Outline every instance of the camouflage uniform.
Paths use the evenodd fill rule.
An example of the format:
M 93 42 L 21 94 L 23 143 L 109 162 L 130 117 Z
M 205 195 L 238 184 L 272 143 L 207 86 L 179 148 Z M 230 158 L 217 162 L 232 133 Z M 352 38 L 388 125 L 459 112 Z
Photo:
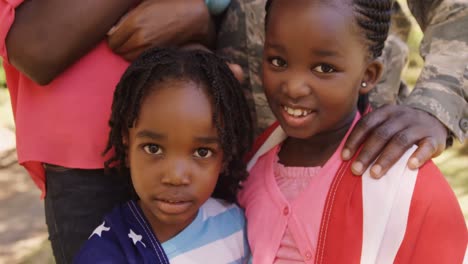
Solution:
M 221 54 L 225 55 L 235 62 L 241 65 L 244 71 L 244 87 L 252 94 L 249 98 L 253 100 L 251 108 L 256 121 L 256 133 L 257 135 L 272 123 L 275 119 L 270 109 L 263 91 L 260 72 L 261 70 L 263 45 L 264 39 L 264 17 L 265 13 L 264 9 L 266 0 L 232 0 L 224 18 L 223 18 L 218 35 L 218 41 L 217 46 Z
M 381 59 L 385 66 L 381 79 L 378 84 L 369 94 L 369 98 L 371 105 L 375 108 L 379 107 L 385 104 L 390 104 L 401 103 L 408 96 L 409 91 L 405 83 L 401 81 L 401 75 L 404 68 L 408 61 L 409 50 L 406 42 L 408 38 L 412 24 L 401 8 L 397 1 L 395 3 L 392 12 L 392 21 L 389 35 L 385 43 L 384 49 L 382 53 Z
M 468 133 L 468 0 L 408 0 L 409 7 L 425 34 L 421 47 L 421 54 L 425 60 L 425 65 L 413 91 L 409 94 L 404 84 L 400 82 L 402 70 L 406 63 L 408 54 L 408 49 L 405 44 L 411 24 L 399 7 L 395 5 L 392 23 L 391 34 L 388 39 L 381 59 L 386 66 L 382 80 L 370 95 L 371 103 L 375 106 L 390 103 L 400 103 L 423 110 L 435 116 L 462 142 Z M 263 92 L 261 84 L 260 73 L 262 48 L 264 39 L 264 27 L 263 23 L 265 0 L 233 0 L 220 27 L 218 47 L 220 53 L 225 55 L 242 66 L 245 74 L 245 90 L 252 93 L 249 99 L 254 101 L 258 132 L 265 128 L 274 120 Z

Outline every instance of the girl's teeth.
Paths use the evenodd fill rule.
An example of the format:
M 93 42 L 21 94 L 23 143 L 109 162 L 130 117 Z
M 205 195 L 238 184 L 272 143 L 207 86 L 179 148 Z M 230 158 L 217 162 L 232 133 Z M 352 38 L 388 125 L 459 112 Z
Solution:
M 290 115 L 296 117 L 302 117 L 308 115 L 311 111 L 309 110 L 293 109 L 286 106 L 283 106 L 284 110 Z

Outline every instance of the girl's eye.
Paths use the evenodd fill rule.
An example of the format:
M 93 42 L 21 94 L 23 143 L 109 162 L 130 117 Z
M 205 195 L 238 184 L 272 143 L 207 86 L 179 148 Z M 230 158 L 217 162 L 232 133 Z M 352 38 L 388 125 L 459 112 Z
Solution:
M 312 70 L 319 72 L 320 73 L 331 73 L 336 71 L 331 65 L 325 64 L 321 64 L 317 66 Z
M 155 144 L 148 144 L 144 146 L 144 148 L 145 152 L 152 155 L 158 155 L 162 154 L 162 150 L 161 147 Z
M 207 158 L 212 156 L 213 154 L 214 153 L 210 150 L 206 148 L 199 148 L 195 151 L 194 155 L 195 157 L 202 158 Z
M 269 59 L 270 63 L 271 64 L 276 67 L 278 67 L 282 68 L 287 66 L 286 61 L 278 57 L 274 57 Z

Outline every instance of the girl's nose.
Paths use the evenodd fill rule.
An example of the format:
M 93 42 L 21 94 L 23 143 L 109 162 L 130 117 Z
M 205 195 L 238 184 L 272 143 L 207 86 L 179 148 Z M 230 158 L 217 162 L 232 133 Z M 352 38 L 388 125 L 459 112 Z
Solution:
M 311 94 L 311 88 L 308 84 L 306 78 L 302 78 L 299 76 L 295 76 L 295 77 L 290 79 L 286 82 L 284 83 L 283 92 L 290 98 L 294 100 L 297 100 L 303 97 L 307 96 Z
M 172 186 L 186 185 L 190 184 L 190 170 L 188 162 L 184 160 L 173 160 L 175 161 L 170 161 L 167 167 L 166 172 L 165 171 L 161 180 L 163 184 L 174 185 Z

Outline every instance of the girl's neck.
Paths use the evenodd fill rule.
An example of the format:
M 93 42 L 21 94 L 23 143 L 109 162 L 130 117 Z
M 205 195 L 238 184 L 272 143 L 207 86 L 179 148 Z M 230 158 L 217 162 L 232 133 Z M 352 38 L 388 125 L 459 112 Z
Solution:
M 306 139 L 301 139 L 289 137 L 285 140 L 278 155 L 279 157 L 279 162 L 286 166 L 297 167 L 312 167 L 323 166 L 335 152 L 351 126 L 355 115 L 351 115 L 351 117 L 340 127 L 332 131 L 326 131 Z

